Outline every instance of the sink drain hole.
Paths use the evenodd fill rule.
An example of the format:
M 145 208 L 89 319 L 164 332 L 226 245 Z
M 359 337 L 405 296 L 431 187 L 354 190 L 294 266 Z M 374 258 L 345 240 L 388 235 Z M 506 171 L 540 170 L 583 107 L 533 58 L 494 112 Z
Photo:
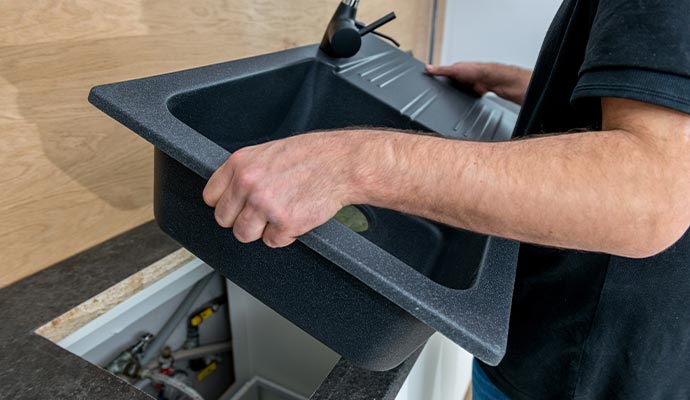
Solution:
M 350 229 L 355 232 L 360 233 L 367 231 L 369 228 L 369 221 L 367 217 L 364 212 L 357 207 L 352 205 L 342 208 L 335 216 L 336 220 Z

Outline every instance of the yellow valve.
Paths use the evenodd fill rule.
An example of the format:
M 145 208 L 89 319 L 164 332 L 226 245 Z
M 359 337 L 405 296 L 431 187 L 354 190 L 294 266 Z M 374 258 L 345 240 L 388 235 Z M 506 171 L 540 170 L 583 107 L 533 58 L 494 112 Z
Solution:
M 214 310 L 210 307 L 203 310 L 192 318 L 190 321 L 191 326 L 195 327 L 201 324 L 204 320 L 208 318 L 212 315 L 214 314 Z
M 202 381 L 217 369 L 217 363 L 213 360 L 207 367 L 200 371 L 197 375 L 197 379 L 200 383 Z

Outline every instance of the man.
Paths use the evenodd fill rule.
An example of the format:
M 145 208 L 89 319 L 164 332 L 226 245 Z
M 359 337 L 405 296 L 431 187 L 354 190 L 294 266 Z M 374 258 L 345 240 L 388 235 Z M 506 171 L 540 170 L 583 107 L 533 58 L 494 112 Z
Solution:
M 473 231 L 519 240 L 521 244 L 507 355 L 497 368 L 481 365 L 475 371 L 475 389 L 478 398 L 553 399 L 690 399 L 690 233 L 690 102 L 690 1 L 565 0 L 547 36 L 528 89 L 529 72 L 493 64 L 459 64 L 449 67 L 429 67 L 427 73 L 452 77 L 483 93 L 490 91 L 523 105 L 514 136 L 524 139 L 503 143 L 477 143 L 373 130 L 312 133 L 237 151 L 212 177 L 204 193 L 205 202 L 215 207 L 219 225 L 233 228 L 236 238 L 247 243 L 261 238 L 270 247 L 287 246 L 301 235 L 328 220 L 346 204 L 368 204 L 402 211 Z

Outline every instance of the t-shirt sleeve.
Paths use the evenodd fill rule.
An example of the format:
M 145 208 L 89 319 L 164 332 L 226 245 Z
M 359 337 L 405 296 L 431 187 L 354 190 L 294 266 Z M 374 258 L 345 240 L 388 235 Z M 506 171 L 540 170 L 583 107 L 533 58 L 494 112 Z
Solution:
M 595 14 L 583 64 L 580 70 L 578 82 L 572 94 L 571 102 L 576 105 L 580 101 L 588 98 L 615 97 L 631 99 L 670 108 L 690 114 L 690 1 L 652 0 L 600 0 Z

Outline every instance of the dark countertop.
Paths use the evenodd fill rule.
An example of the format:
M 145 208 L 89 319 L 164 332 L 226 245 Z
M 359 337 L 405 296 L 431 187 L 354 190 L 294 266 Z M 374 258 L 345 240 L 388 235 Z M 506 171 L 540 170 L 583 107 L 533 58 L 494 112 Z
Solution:
M 342 358 L 321 385 L 319 389 L 312 395 L 311 400 L 394 400 L 418 358 L 421 352 L 421 348 L 399 366 L 389 371 L 383 372 L 372 372 L 354 366 Z
M 179 245 L 159 230 L 153 221 L 134 229 L 0 290 L 0 399 L 151 399 L 147 395 L 107 372 L 34 333 L 37 328 L 178 249 Z M 398 367 L 388 372 L 372 372 L 360 369 L 343 360 L 339 362 L 313 396 L 313 400 L 343 399 L 364 400 L 394 400 L 417 358 L 418 353 Z

